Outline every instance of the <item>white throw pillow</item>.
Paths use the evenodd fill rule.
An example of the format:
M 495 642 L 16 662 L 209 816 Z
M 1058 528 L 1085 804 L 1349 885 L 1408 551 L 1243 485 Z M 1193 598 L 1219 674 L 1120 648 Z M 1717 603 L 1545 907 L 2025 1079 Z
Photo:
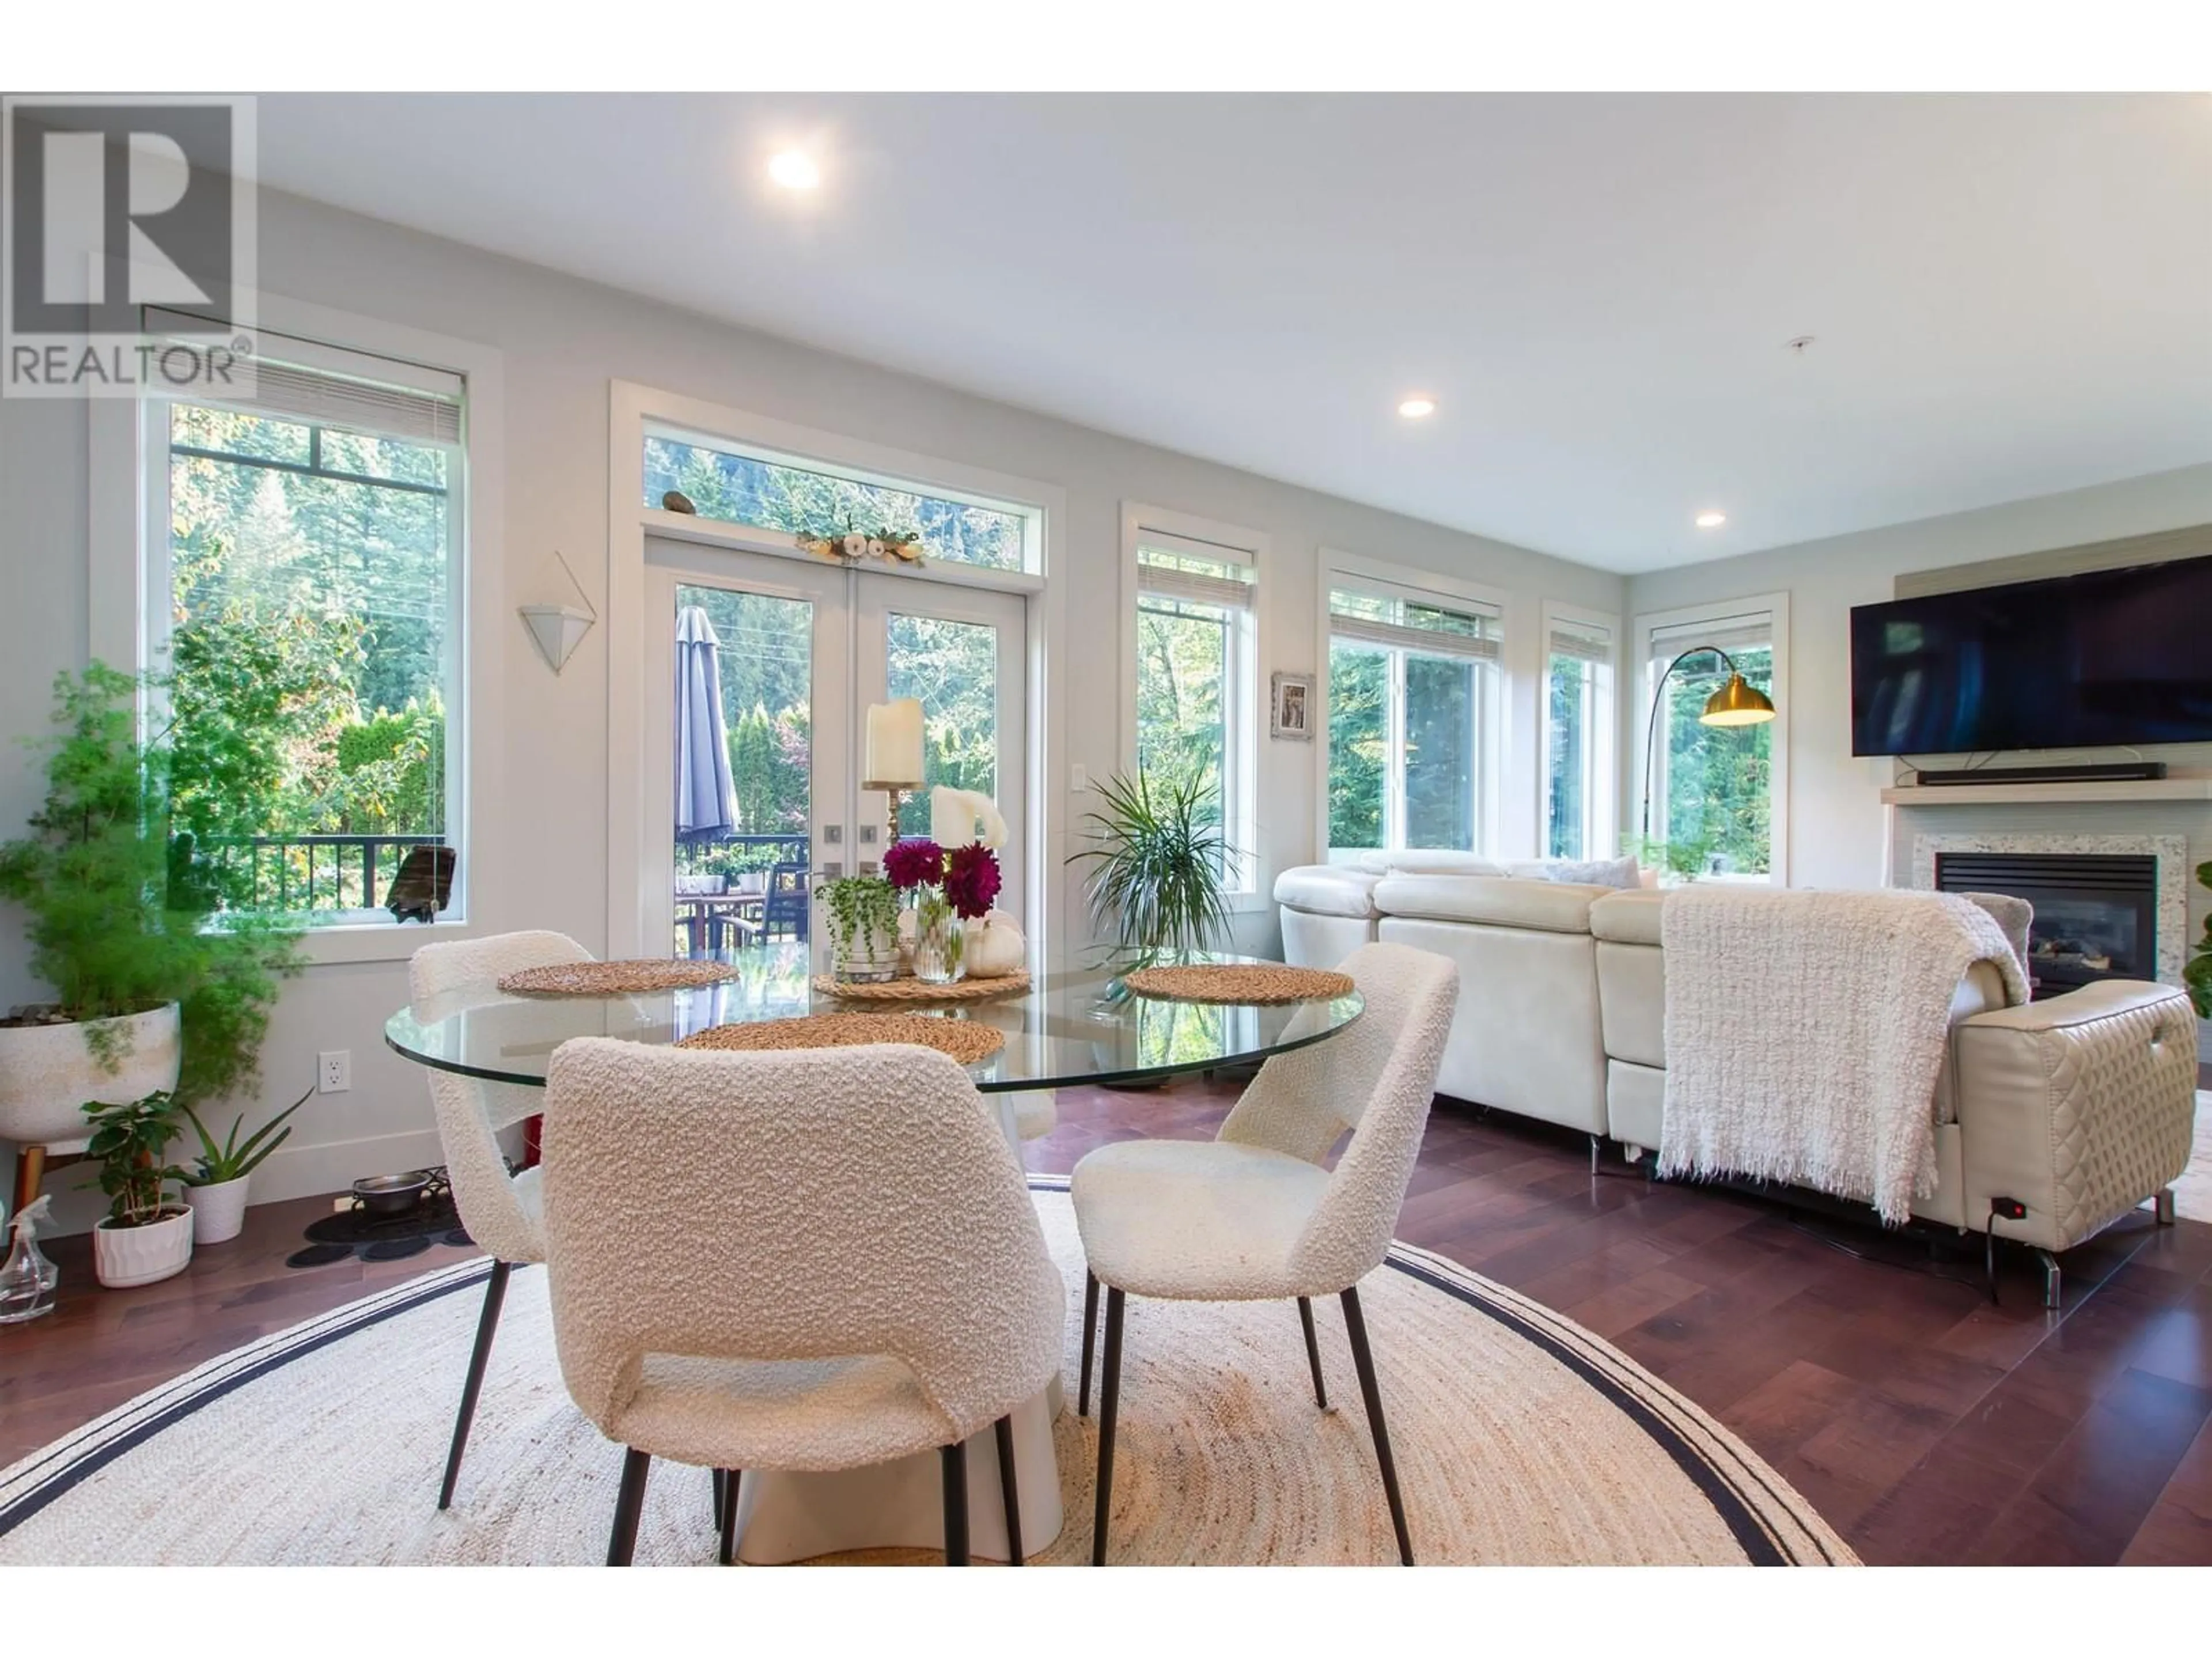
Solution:
M 1641 873 L 1637 860 L 1631 856 L 1612 860 L 1577 861 L 1559 860 L 1514 861 L 1504 866 L 1504 874 L 1521 878 L 1603 886 L 1617 890 L 1634 889 L 1641 885 Z

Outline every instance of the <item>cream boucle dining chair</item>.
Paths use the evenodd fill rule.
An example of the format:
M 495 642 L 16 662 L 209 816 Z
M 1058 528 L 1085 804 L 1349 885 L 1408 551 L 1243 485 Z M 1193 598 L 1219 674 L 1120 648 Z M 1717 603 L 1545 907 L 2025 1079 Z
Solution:
M 1417 1158 L 1457 993 L 1457 969 L 1446 957 L 1397 945 L 1364 945 L 1341 964 L 1366 1000 L 1363 1015 L 1330 1040 L 1269 1058 L 1211 1142 L 1143 1140 L 1103 1146 L 1076 1164 L 1070 1190 L 1088 1264 L 1079 1410 L 1087 1413 L 1097 1286 L 1107 1288 L 1092 1561 L 1103 1565 L 1109 1517 L 1125 1295 L 1197 1301 L 1297 1300 L 1318 1403 L 1327 1406 L 1310 1298 L 1334 1293 L 1340 1297 L 1401 1561 L 1413 1559 L 1357 1286 L 1383 1261 Z M 1333 1172 L 1322 1163 L 1347 1128 L 1352 1133 Z
M 562 1043 L 551 1062 L 543 1141 L 548 1273 L 556 1347 L 568 1389 L 587 1419 L 627 1449 L 607 1559 L 626 1565 L 632 1552 L 651 1460 L 658 1456 L 723 1472 L 721 1559 L 731 1559 L 744 1470 L 834 1471 L 939 1450 L 947 1563 L 967 1564 L 966 1439 L 994 1430 L 1012 1559 L 1022 1556 L 1010 1416 L 1058 1370 L 1065 1294 L 1019 1166 L 998 1121 L 964 1071 L 945 1054 L 904 1045 L 726 1054 L 656 1048 L 599 1037 Z
M 438 1501 L 441 1510 L 451 1505 L 512 1267 L 544 1260 L 539 1170 L 532 1168 L 511 1176 L 496 1138 L 499 1132 L 543 1110 L 544 1092 L 538 1088 L 482 1080 L 434 1068 L 428 1071 L 434 1110 L 454 1204 L 465 1229 L 493 1260 Z M 556 931 L 526 931 L 421 947 L 410 961 L 410 1003 L 418 1019 L 436 1019 L 495 996 L 498 978 L 525 969 L 592 960 L 589 951 Z

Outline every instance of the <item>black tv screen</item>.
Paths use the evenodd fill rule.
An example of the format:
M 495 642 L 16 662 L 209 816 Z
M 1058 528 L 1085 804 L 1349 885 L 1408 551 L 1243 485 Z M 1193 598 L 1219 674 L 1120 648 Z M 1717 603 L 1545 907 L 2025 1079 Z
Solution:
M 1851 612 L 1851 686 L 1854 755 L 1934 755 L 2042 748 L 2076 748 L 2212 740 L 2212 556 L 1854 607 Z

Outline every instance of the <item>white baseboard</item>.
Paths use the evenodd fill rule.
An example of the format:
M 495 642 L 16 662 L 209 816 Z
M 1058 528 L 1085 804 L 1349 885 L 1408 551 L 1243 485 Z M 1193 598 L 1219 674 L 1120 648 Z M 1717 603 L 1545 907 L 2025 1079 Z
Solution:
M 278 1149 L 254 1172 L 250 1194 L 254 1205 L 348 1190 L 354 1180 L 368 1176 L 397 1173 L 442 1164 L 444 1156 L 436 1129 L 426 1128 L 346 1141 Z

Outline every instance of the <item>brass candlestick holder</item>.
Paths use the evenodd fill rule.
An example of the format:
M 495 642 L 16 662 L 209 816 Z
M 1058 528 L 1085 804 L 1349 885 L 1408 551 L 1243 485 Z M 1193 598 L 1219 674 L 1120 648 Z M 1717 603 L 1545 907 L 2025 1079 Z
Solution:
M 892 782 L 864 780 L 861 784 L 862 789 L 884 792 L 887 799 L 886 832 L 883 849 L 885 854 L 899 837 L 898 823 L 903 799 L 907 795 L 917 792 L 921 787 L 918 782 Z

